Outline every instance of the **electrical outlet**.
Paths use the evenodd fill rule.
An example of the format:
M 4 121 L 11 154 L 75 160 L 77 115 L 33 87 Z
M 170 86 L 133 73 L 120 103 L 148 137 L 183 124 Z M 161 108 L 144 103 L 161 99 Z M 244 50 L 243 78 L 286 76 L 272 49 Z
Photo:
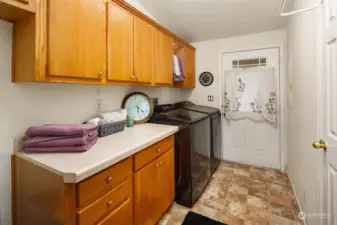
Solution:
M 95 103 L 95 108 L 97 113 L 99 114 L 101 111 L 101 100 L 96 100 Z
M 214 100 L 214 96 L 210 95 L 209 97 L 208 95 L 208 101 L 213 102 Z

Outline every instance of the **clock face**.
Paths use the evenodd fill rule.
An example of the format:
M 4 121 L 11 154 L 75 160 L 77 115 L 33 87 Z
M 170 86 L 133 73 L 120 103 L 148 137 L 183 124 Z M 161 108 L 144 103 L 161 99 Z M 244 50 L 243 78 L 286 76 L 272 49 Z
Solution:
M 150 102 L 151 100 L 146 96 L 142 94 L 134 94 L 127 98 L 124 104 L 124 106 L 126 109 L 128 114 L 134 115 L 133 116 L 135 121 L 141 122 L 145 122 L 151 116 L 152 110 L 152 106 Z

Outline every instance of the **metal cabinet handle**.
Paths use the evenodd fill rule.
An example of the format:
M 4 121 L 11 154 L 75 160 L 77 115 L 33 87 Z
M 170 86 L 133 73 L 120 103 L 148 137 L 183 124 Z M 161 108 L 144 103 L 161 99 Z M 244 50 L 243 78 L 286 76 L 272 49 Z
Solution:
M 155 165 L 158 167 L 162 165 L 163 163 L 164 162 L 160 161 Z
M 111 200 L 110 201 L 109 200 L 107 204 L 109 208 L 110 207 L 111 207 L 113 202 Z
M 156 152 L 157 150 L 157 153 L 161 152 L 161 149 L 159 148 L 157 148 Z
M 108 177 L 107 180 L 107 182 L 108 184 L 112 182 L 112 177 Z
M 100 77 L 98 78 L 103 78 L 104 72 L 99 72 L 98 76 Z

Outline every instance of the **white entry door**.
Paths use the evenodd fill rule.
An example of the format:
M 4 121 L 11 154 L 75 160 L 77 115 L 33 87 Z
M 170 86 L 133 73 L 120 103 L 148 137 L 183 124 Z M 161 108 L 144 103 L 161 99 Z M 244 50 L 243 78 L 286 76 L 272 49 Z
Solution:
M 322 187 L 323 207 L 323 213 L 321 223 L 323 225 L 337 225 L 337 20 L 337 0 L 324 0 L 323 21 L 323 60 L 322 65 L 323 69 L 322 78 L 322 94 L 319 102 L 322 104 L 317 106 L 321 108 L 321 121 L 318 121 L 321 129 L 320 129 L 322 140 L 317 142 L 315 147 L 324 150 L 324 141 L 327 146 L 323 159 L 323 183 Z
M 272 124 L 265 122 L 258 122 L 247 119 L 239 120 L 228 120 L 223 117 L 223 159 L 262 167 L 280 169 L 280 123 L 279 118 L 276 124 Z M 224 92 L 226 71 L 238 66 L 242 67 L 262 66 L 266 66 L 274 68 L 275 72 L 277 91 L 277 102 L 280 102 L 279 86 L 280 80 L 280 55 L 279 48 L 269 48 L 267 49 L 244 51 L 223 54 L 223 67 L 222 92 Z M 222 94 L 222 98 L 224 98 L 224 94 Z

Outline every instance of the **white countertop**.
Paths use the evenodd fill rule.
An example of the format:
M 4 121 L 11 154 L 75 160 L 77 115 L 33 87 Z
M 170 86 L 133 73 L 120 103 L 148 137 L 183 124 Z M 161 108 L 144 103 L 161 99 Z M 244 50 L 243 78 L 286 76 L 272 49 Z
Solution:
M 18 152 L 14 154 L 21 158 L 27 160 L 48 170 L 63 176 L 65 183 L 77 183 L 107 168 L 132 155 L 157 142 L 177 132 L 179 127 L 173 126 L 145 123 L 147 124 L 137 125 L 132 128 L 127 128 L 122 132 L 98 139 L 97 144 L 90 149 L 89 151 L 81 153 L 48 153 L 28 154 L 24 152 Z

